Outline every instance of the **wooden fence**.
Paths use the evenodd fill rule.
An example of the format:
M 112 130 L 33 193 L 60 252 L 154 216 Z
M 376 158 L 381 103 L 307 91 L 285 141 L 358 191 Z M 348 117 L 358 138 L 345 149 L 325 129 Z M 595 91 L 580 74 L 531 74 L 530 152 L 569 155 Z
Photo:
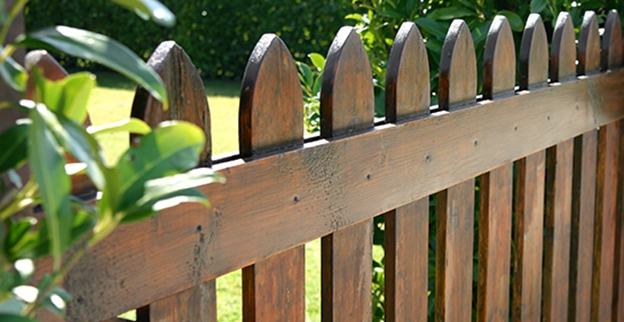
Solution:
M 374 92 L 368 58 L 357 33 L 350 27 L 341 28 L 328 52 L 321 93 L 321 133 L 318 139 L 303 140 L 302 94 L 296 67 L 285 44 L 275 35 L 264 35 L 253 51 L 242 82 L 240 110 L 240 155 L 212 162 L 208 143 L 203 160 L 228 178 L 227 184 L 201 187 L 213 204 L 209 210 L 194 204 L 180 206 L 143 223 L 122 227 L 86 255 L 63 283 L 74 298 L 68 309 L 67 321 L 118 320 L 118 314 L 138 307 L 138 321 L 216 321 L 215 277 L 243 268 L 243 315 L 245 321 L 304 321 L 304 243 L 322 238 L 322 321 L 371 321 L 371 260 L 373 217 L 385 214 L 386 321 L 426 321 L 427 313 L 429 228 L 429 195 L 437 195 L 435 321 L 470 321 L 474 301 L 478 321 L 589 321 L 624 321 L 624 279 L 621 275 L 624 250 L 624 124 L 624 70 L 618 70 L 622 64 L 622 35 L 618 13 L 609 13 L 601 40 L 595 14 L 587 13 L 581 27 L 577 53 L 574 27 L 567 12 L 559 15 L 549 47 L 543 22 L 537 13 L 529 16 L 520 46 L 518 70 L 512 33 L 505 17 L 496 17 L 488 34 L 483 63 L 483 96 L 477 96 L 477 65 L 471 34 L 463 20 L 453 21 L 443 47 L 439 75 L 439 106 L 430 107 L 428 60 L 421 35 L 413 23 L 404 24 L 397 35 L 388 64 L 386 120 L 374 123 Z M 210 138 L 210 116 L 202 83 L 189 57 L 173 42 L 163 42 L 149 61 L 168 85 L 172 108 L 166 112 L 142 90 L 138 91 L 131 114 L 153 123 L 170 118 L 190 120 L 203 127 Z M 473 272 L 473 251 L 478 245 L 478 270 Z M 475 199 L 475 178 L 480 179 L 479 199 Z M 473 274 L 478 276 L 477 290 L 473 290 Z M 475 201 L 480 215 L 475 218 Z

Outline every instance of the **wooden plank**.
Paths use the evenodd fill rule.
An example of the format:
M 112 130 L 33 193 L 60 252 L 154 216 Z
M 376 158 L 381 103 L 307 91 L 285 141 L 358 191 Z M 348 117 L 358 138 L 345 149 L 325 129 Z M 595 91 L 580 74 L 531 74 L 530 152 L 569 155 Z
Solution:
M 621 24 L 617 10 L 614 9 L 609 12 L 605 26 L 601 46 L 602 49 L 601 54 L 601 66 L 602 70 L 609 70 L 618 68 L 622 66 L 623 59 L 622 36 Z
M 131 112 L 132 117 L 140 118 L 152 127 L 156 127 L 160 122 L 173 119 L 191 122 L 203 129 L 206 134 L 206 145 L 200 157 L 200 165 L 211 165 L 211 155 L 210 116 L 208 104 L 201 79 L 195 67 L 184 50 L 173 41 L 167 41 L 160 44 L 148 60 L 148 64 L 162 79 L 167 89 L 169 100 L 169 110 L 163 111 L 161 103 L 152 97 L 145 89 L 138 87 L 134 99 Z M 216 321 L 216 292 L 214 280 L 202 281 L 197 280 L 195 275 L 196 282 L 193 288 L 182 290 L 178 293 L 163 294 L 159 297 L 154 297 L 154 302 L 137 311 L 137 316 L 146 321 Z M 195 241 L 193 246 L 194 252 L 200 252 L 205 246 L 205 234 L 202 230 L 202 225 L 197 225 L 195 233 L 199 235 L 199 242 Z
M 480 187 L 479 237 L 478 260 L 477 313 L 477 321 L 507 320 L 509 316 L 509 293 L 512 215 L 513 163 L 506 163 L 492 171 L 481 176 Z M 511 29 L 507 20 L 504 16 L 496 16 L 491 25 L 486 41 L 484 57 L 483 80 L 483 92 L 484 98 L 490 99 L 496 96 L 508 95 L 512 93 L 515 85 L 515 49 Z
M 506 162 L 510 162 L 591 130 L 612 120 L 619 120 L 624 114 L 621 103 L 624 99 L 624 93 L 616 89 L 624 89 L 624 70 L 618 70 L 499 100 L 480 102 L 476 106 L 451 113 L 441 112 L 431 117 L 398 125 L 385 125 L 357 136 L 329 141 L 321 140 L 306 144 L 304 149 L 274 155 L 251 162 L 239 160 L 214 165 L 229 180 L 223 185 L 207 185 L 200 189 L 208 195 L 213 207 L 208 211 L 199 205 L 183 205 L 146 222 L 122 227 L 86 254 L 63 284 L 81 303 L 71 302 L 68 320 L 103 319 L 113 310 L 123 312 L 152 302 L 155 298 L 174 293 L 263 259 L 297 245 L 307 242 L 417 200 L 490 170 Z M 199 235 L 195 228 L 202 224 L 207 246 L 196 255 L 194 251 Z M 466 140 L 472 136 L 479 136 L 479 144 L 475 148 L 473 140 Z M 293 203 L 294 193 L 301 197 L 298 203 Z M 341 198 L 329 198 L 338 192 Z M 265 230 L 253 230 L 260 224 Z M 164 240 L 177 240 L 174 245 Z
M 322 280 L 321 297 L 322 321 L 368 321 L 372 319 L 371 299 L 372 277 L 372 237 L 373 219 L 371 217 L 322 238 L 321 271 Z M 372 78 L 368 58 L 360 38 L 352 27 L 342 27 L 330 47 L 323 76 L 321 94 L 321 137 L 328 139 L 373 129 L 374 107 L 374 98 Z M 333 183 L 341 178 L 327 180 L 326 197 L 339 203 L 345 191 L 334 190 Z M 343 166 L 334 160 L 320 159 L 322 166 L 328 167 Z M 338 215 L 331 219 L 331 224 L 337 226 L 344 220 Z M 360 179 L 367 181 L 372 179 L 372 173 L 361 173 Z
M 593 254 L 594 224 L 596 175 L 597 145 L 597 131 L 593 130 L 575 138 L 574 149 L 572 213 L 569 292 L 568 303 L 568 321 L 589 321 L 591 309 L 592 260 Z M 594 74 L 600 70 L 600 39 L 596 15 L 591 11 L 587 11 L 584 17 L 579 42 L 579 62 L 576 72 L 580 75 Z
M 297 69 L 286 45 L 275 34 L 264 34 L 256 45 L 246 68 L 241 93 L 239 120 L 239 132 L 241 156 L 249 160 L 278 149 L 287 150 L 303 146 L 303 99 Z M 243 321 L 305 321 L 305 283 L 304 246 L 297 246 L 278 255 L 265 259 L 243 269 Z M 296 194 L 293 198 L 294 203 L 299 202 Z M 261 225 L 255 229 L 264 229 Z
M 624 321 L 624 276 L 622 270 L 624 255 L 624 125 L 624 121 L 620 120 L 619 148 L 618 169 L 618 201 L 617 206 L 616 249 L 615 268 L 614 285 L 614 309 L 613 320 L 620 321 Z
M 425 321 L 427 317 L 428 266 L 429 200 L 428 196 L 385 214 L 385 301 L 385 320 L 390 322 L 412 320 Z M 428 61 L 425 45 L 418 29 L 413 22 L 405 22 L 400 28 L 391 51 L 386 84 L 386 118 L 388 122 L 401 123 L 411 119 L 429 116 L 429 76 Z
M 435 319 L 439 321 L 468 321 L 471 316 L 473 263 L 472 259 L 473 251 L 474 219 L 474 195 L 475 187 L 472 177 L 437 194 L 436 274 Z M 440 64 L 440 74 L 439 91 L 440 107 L 447 110 L 456 110 L 468 102 L 473 102 L 476 98 L 477 81 L 475 52 L 471 34 L 464 20 L 455 19 L 452 23 L 444 42 Z M 473 148 L 478 148 L 478 139 L 474 139 Z M 474 136 L 470 135 L 464 140 L 471 140 Z
M 532 13 L 528 17 L 521 41 L 521 48 L 519 56 L 520 71 L 519 74 L 519 86 L 520 90 L 525 90 L 538 88 L 546 85 L 548 77 L 548 50 L 549 46 L 546 33 L 543 22 L 540 15 L 536 13 Z

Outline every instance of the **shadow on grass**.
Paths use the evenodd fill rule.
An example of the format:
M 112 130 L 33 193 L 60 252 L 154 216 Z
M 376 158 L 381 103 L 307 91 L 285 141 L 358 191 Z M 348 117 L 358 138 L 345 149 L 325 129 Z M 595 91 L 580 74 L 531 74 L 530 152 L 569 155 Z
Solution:
M 229 80 L 204 80 L 205 93 L 209 96 L 220 96 L 225 97 L 238 98 L 240 94 L 240 82 Z M 135 90 L 136 84 L 132 81 L 122 75 L 112 72 L 96 72 L 98 86 L 112 89 Z

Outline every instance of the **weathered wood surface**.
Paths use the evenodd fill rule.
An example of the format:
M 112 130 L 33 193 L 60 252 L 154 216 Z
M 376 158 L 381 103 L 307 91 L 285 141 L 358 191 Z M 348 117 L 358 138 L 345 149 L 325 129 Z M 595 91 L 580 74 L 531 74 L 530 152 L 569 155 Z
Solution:
M 624 121 L 620 120 L 619 148 L 618 171 L 618 190 L 617 194 L 618 198 L 618 202 L 616 210 L 617 221 L 616 240 L 616 256 L 614 266 L 620 268 L 615 270 L 614 283 L 614 291 L 616 295 L 614 298 L 613 304 L 615 309 L 613 313 L 613 320 L 618 321 L 624 321 L 624 273 L 621 267 L 624 260 Z
M 474 208 L 474 193 L 475 189 L 474 178 L 463 178 L 467 180 L 452 186 L 437 194 L 436 279 L 435 319 L 439 321 L 465 321 L 471 318 L 473 262 Z M 466 23 L 461 20 L 454 20 L 447 34 L 443 47 L 440 63 L 440 81 L 439 85 L 440 99 L 440 106 L 445 109 L 454 109 L 462 105 L 475 100 L 477 84 L 476 61 L 472 37 Z M 473 148 L 478 147 L 478 142 L 480 138 L 469 135 L 461 139 L 468 141 L 473 141 Z
M 413 320 L 422 321 L 427 319 L 428 262 L 429 208 L 429 198 L 425 197 L 416 201 L 391 211 L 385 214 L 385 318 L 388 322 Z M 388 122 L 401 123 L 412 119 L 429 116 L 429 76 L 428 61 L 424 43 L 415 23 L 407 22 L 401 26 L 396 38 L 390 55 L 386 94 L 386 116 Z
M 322 238 L 321 243 L 321 316 L 323 321 L 369 321 L 372 317 L 371 305 L 372 255 L 373 219 L 371 217 Z M 342 27 L 338 33 L 332 44 L 326 61 L 321 92 L 321 137 L 329 139 L 373 129 L 374 106 L 373 101 L 373 85 L 369 61 L 360 38 L 352 27 Z M 347 191 L 335 190 L 335 184 L 346 178 L 336 177 L 323 182 L 326 200 L 332 200 L 339 204 Z M 335 159 L 320 159 L 319 166 L 328 168 L 341 165 Z M 350 215 L 346 213 L 328 218 L 335 226 L 343 222 L 342 217 Z M 361 182 L 373 180 L 371 173 L 361 173 Z M 369 162 L 364 162 L 363 166 L 368 166 Z
M 320 140 L 306 144 L 304 149 L 274 155 L 251 162 L 238 160 L 214 165 L 229 179 L 225 185 L 209 185 L 201 188 L 210 198 L 213 207 L 209 211 L 197 205 L 184 205 L 144 223 L 122 227 L 86 255 L 65 281 L 65 285 L 75 297 L 83 301 L 70 303 L 69 320 L 81 320 L 85 317 L 104 318 L 113 311 L 131 309 L 253 263 L 289 248 L 309 241 L 419 199 L 492 169 L 503 163 L 521 158 L 620 118 L 624 115 L 621 105 L 624 93 L 613 88 L 624 88 L 624 71 L 617 70 L 498 100 L 482 102 L 472 107 L 451 113 L 441 112 L 431 117 L 399 125 L 385 125 L 357 136 L 329 141 Z M 196 228 L 199 224 L 205 227 L 206 247 L 197 257 L 193 250 L 199 237 Z M 342 195 L 340 202 L 327 196 L 332 191 L 339 191 Z M 478 146 L 466 138 L 476 136 L 480 139 Z M 268 228 L 260 231 L 251 228 L 261 224 Z M 175 245 L 166 243 L 163 236 L 176 241 Z M 445 133 L 445 142 L 439 140 L 439 133 Z M 300 197 L 298 203 L 292 203 L 295 194 Z M 96 300 L 90 294 L 100 294 Z M 147 290 L 137 294 L 136 289 Z M 173 276 L 166 272 L 179 272 Z M 255 184 L 249 185 L 253 176 Z
M 597 154 L 597 130 L 592 130 L 575 138 L 574 147 L 571 236 L 569 295 L 568 300 L 568 315 L 569 321 L 589 321 L 591 309 L 591 292 L 594 233 L 594 224 Z M 579 43 L 579 63 L 577 67 L 577 74 L 582 75 L 593 74 L 599 72 L 600 66 L 600 40 L 596 15 L 591 11 L 587 11 L 584 16 Z
M 296 67 L 286 45 L 275 34 L 265 34 L 256 45 L 246 68 L 242 83 L 239 119 L 239 135 L 241 156 L 249 160 L 260 157 L 265 153 L 277 150 L 297 149 L 303 146 L 303 100 Z M 297 246 L 278 255 L 265 259 L 243 269 L 243 321 L 305 321 L 305 283 L 304 246 Z M 292 202 L 296 203 L 298 198 L 295 194 Z M 261 230 L 265 227 L 259 226 L 255 228 Z
M 513 163 L 506 163 L 480 177 L 480 198 L 478 252 L 477 321 L 496 321 L 509 319 L 509 311 L 511 244 L 512 212 L 513 170 Z M 515 82 L 515 51 L 512 32 L 507 19 L 503 16 L 496 16 L 490 28 L 485 46 L 483 76 L 483 86 L 484 98 L 490 98 L 501 95 L 513 93 Z
M 519 55 L 519 89 L 524 90 L 538 88 L 546 85 L 548 77 L 548 43 L 547 36 L 542 19 L 539 14 L 533 13 L 528 17 L 521 41 L 521 47 Z

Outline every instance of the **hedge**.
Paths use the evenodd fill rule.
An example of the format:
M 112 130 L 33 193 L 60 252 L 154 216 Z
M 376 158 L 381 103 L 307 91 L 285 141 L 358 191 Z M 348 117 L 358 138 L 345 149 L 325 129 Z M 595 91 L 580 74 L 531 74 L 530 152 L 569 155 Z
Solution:
M 162 3 L 166 5 L 176 14 L 177 20 L 176 26 L 172 28 L 164 28 L 138 18 L 135 14 L 107 1 L 101 0 L 84 0 L 80 1 L 68 0 L 31 0 L 25 10 L 26 26 L 27 30 L 34 30 L 52 25 L 65 25 L 87 29 L 107 35 L 121 42 L 146 59 L 161 41 L 172 39 L 182 46 L 205 78 L 220 78 L 239 79 L 242 75 L 249 56 L 259 38 L 265 33 L 272 32 L 280 36 L 289 48 L 295 59 L 302 60 L 310 52 L 326 53 L 333 38 L 340 27 L 346 24 L 345 15 L 353 11 L 351 0 L 163 0 Z M 97 68 L 88 62 L 78 61 L 65 56 L 56 54 L 63 65 L 70 69 L 76 67 Z

